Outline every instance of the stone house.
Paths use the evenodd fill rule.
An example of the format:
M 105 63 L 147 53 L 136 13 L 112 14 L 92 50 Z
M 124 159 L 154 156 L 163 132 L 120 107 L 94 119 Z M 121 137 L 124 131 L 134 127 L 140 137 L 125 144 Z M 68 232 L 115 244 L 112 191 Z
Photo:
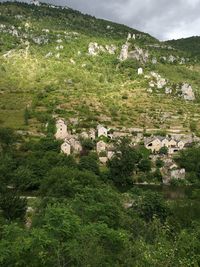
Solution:
M 104 141 L 100 141 L 98 142 L 97 142 L 96 146 L 96 150 L 98 154 L 102 152 L 106 151 L 107 145 Z
M 108 158 L 106 157 L 99 157 L 99 160 L 101 164 L 106 164 L 108 160 Z
M 104 136 L 107 137 L 108 135 L 108 131 L 104 126 L 100 125 L 98 125 L 97 128 L 97 133 L 98 137 Z
M 68 136 L 67 125 L 63 119 L 58 119 L 56 122 L 56 131 L 55 138 L 58 139 L 63 140 Z
M 162 148 L 163 147 L 167 147 L 168 149 L 169 145 L 169 139 L 167 138 L 160 138 Z
M 147 138 L 145 141 L 145 147 L 153 152 L 157 152 L 163 147 L 167 147 L 168 149 L 168 153 L 170 154 L 174 154 L 172 153 L 178 152 L 178 151 L 183 149 L 185 145 L 184 141 L 180 140 L 178 141 L 172 138 L 164 137 L 163 137 L 157 136 L 159 137 L 155 137 Z
M 95 140 L 96 138 L 96 133 L 94 129 L 90 129 L 89 132 L 88 136 L 91 140 Z
M 80 133 L 80 137 L 84 139 L 88 139 L 89 137 L 88 133 L 85 131 L 84 131 Z
M 79 140 L 76 138 L 72 136 L 69 140 L 68 138 L 68 143 L 70 144 L 73 151 L 73 152 L 78 153 L 80 153 L 82 150 L 82 146 Z
M 113 157 L 114 153 L 114 151 L 108 151 L 107 154 L 107 156 L 109 160 Z
M 177 142 L 177 147 L 181 150 L 184 148 L 185 144 L 182 140 L 181 140 Z
M 154 152 L 158 152 L 161 148 L 162 147 L 162 143 L 160 139 L 157 137 L 150 137 L 152 138 L 147 138 L 145 141 L 145 146 L 146 148 L 151 150 L 152 154 Z
M 67 155 L 70 155 L 71 153 L 71 147 L 70 143 L 66 140 L 61 146 L 61 152 Z

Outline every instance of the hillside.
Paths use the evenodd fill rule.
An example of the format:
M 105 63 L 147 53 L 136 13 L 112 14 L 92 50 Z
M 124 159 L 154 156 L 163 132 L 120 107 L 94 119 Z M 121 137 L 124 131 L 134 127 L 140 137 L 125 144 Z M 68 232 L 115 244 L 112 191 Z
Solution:
M 200 122 L 200 61 L 189 50 L 175 44 L 162 42 L 147 34 L 125 26 L 92 17 L 70 9 L 41 4 L 36 1 L 31 5 L 20 3 L 0 3 L 0 266 L 5 267 L 158 267 L 193 267 L 200 266 L 200 202 Z
M 199 65 L 192 56 L 186 51 L 179 50 L 160 42 L 148 34 L 108 21 L 98 19 L 71 9 L 54 7 L 43 4 L 39 6 L 15 3 L 1 3 L 0 8 L 0 58 L 1 62 L 0 77 L 0 121 L 3 126 L 8 126 L 20 130 L 40 133 L 44 131 L 44 125 L 50 120 L 51 116 L 60 116 L 68 120 L 78 118 L 79 122 L 75 129 L 95 127 L 99 123 L 112 127 L 141 128 L 148 131 L 155 131 L 159 129 L 186 132 L 190 130 L 190 124 L 194 122 L 199 128 L 200 111 L 199 102 L 199 86 L 200 82 Z M 180 95 L 181 83 L 191 84 L 196 97 L 194 101 L 186 101 Z M 122 45 L 125 44 L 129 33 L 135 37 L 128 40 L 129 44 L 129 57 L 124 60 L 119 60 Z M 97 52 L 94 56 L 88 53 L 88 48 L 90 43 L 98 43 Z M 156 83 L 165 78 L 164 86 L 158 89 Z M 28 126 L 24 122 L 24 113 L 28 113 Z M 142 67 L 144 74 L 138 75 L 138 67 Z M 147 53 L 147 59 L 142 57 Z M 166 94 L 167 89 L 170 93 Z M 153 70 L 154 74 L 150 74 Z
M 177 49 L 184 51 L 189 54 L 189 55 L 197 58 L 200 59 L 200 37 L 198 36 L 193 36 L 195 37 L 184 38 L 176 40 L 170 40 L 165 43 L 171 45 Z

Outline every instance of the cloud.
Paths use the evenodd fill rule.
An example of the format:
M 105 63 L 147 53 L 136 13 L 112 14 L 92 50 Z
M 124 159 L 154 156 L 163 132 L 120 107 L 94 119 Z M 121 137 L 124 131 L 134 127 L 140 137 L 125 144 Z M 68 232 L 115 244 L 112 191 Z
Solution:
M 99 0 L 42 0 L 45 2 L 66 6 L 79 10 L 85 13 L 93 15 L 97 17 L 106 19 L 125 24 L 129 26 L 145 32 L 147 32 L 161 40 L 174 39 L 196 35 L 200 35 L 200 20 L 199 16 L 200 12 L 200 0 L 175 0 L 171 1 L 167 0 Z

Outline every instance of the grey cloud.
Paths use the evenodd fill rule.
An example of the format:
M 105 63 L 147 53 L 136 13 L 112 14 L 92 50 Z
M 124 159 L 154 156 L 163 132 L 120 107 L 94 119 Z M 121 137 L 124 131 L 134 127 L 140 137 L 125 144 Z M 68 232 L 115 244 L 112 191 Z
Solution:
M 81 11 L 85 13 L 93 15 L 97 17 L 106 19 L 125 24 L 129 26 L 145 32 L 147 32 L 162 40 L 175 38 L 173 39 L 196 35 L 200 35 L 200 0 L 128 0 L 45 0 L 43 1 L 57 5 L 67 6 Z

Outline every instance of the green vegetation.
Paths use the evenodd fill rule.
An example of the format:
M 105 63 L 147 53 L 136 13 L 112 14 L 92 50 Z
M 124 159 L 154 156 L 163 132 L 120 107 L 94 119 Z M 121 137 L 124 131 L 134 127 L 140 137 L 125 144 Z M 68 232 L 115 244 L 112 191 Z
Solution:
M 1 251 L 0 266 L 30 266 L 34 267 L 43 266 L 93 266 L 161 266 L 165 265 L 178 267 L 187 266 L 198 266 L 200 249 L 199 244 L 200 233 L 199 216 L 199 204 L 198 191 L 194 191 L 188 198 L 181 200 L 169 200 L 163 198 L 162 194 L 137 188 L 131 181 L 138 172 L 148 175 L 150 168 L 147 151 L 142 147 L 132 148 L 128 139 L 123 139 L 116 143 L 115 155 L 108 165 L 108 169 L 99 168 L 96 154 L 90 151 L 86 154 L 81 155 L 79 161 L 71 156 L 66 156 L 59 153 L 60 143 L 49 137 L 33 140 L 21 139 L 20 146 L 14 132 L 8 129 L 1 129 L 0 142 L 1 146 L 0 157 L 0 226 L 1 230 L 0 243 Z M 189 173 L 195 173 L 199 180 L 198 159 L 199 148 L 192 148 L 180 154 L 182 166 L 188 169 Z M 162 160 L 156 162 L 158 167 L 162 166 Z
M 200 150 L 199 146 L 195 146 L 193 147 L 188 149 L 181 152 L 179 156 L 179 157 L 176 158 L 176 160 L 181 167 L 186 169 L 187 173 L 187 179 L 192 183 L 199 183 L 200 173 Z
M 56 266 L 83 267 L 144 267 L 151 266 L 196 267 L 200 265 L 200 207 L 199 203 L 200 159 L 200 150 L 198 146 L 186 149 L 175 159 L 179 166 L 186 169 L 187 177 L 181 184 L 194 184 L 198 187 L 183 198 L 179 181 L 173 180 L 173 186 L 179 184 L 178 197 L 174 199 L 174 191 L 170 200 L 153 189 L 140 188 L 133 183 L 153 183 L 154 188 L 162 182 L 161 169 L 164 165 L 163 158 L 168 151 L 164 147 L 160 152 L 159 158 L 154 162 L 150 160 L 150 153 L 142 144 L 134 146 L 129 139 L 118 139 L 114 145 L 114 156 L 102 167 L 94 150 L 97 140 L 81 139 L 83 149 L 79 155 L 69 156 L 60 153 L 61 142 L 54 139 L 56 117 L 63 117 L 69 123 L 69 130 L 78 134 L 101 123 L 106 126 L 119 128 L 138 127 L 143 128 L 146 136 L 150 136 L 149 129 L 165 137 L 169 128 L 199 134 L 200 126 L 199 86 L 200 82 L 198 54 L 198 38 L 170 42 L 176 49 L 171 48 L 149 35 L 125 26 L 92 17 L 71 9 L 53 8 L 45 4 L 38 7 L 33 5 L 6 2 L 0 4 L 0 188 L 0 267 L 52 267 Z M 153 71 L 168 79 L 174 91 L 179 83 L 188 82 L 194 87 L 197 101 L 187 102 L 176 94 L 166 95 L 163 90 L 148 93 L 148 80 L 144 77 Z M 119 61 L 118 56 L 129 32 L 137 35 L 136 40 L 130 40 L 131 49 L 136 45 L 149 52 L 149 62 L 143 63 L 133 60 Z M 89 42 L 96 42 L 101 46 L 113 45 L 117 47 L 115 55 L 102 51 L 96 56 L 89 56 L 88 51 Z M 162 59 L 174 55 L 177 59 L 173 62 Z M 136 70 L 141 66 L 144 70 L 144 75 L 138 75 Z M 178 64 L 181 57 L 190 59 L 184 64 Z M 156 65 L 151 61 L 155 56 L 159 60 Z M 100 138 L 110 145 L 109 138 Z M 103 151 L 98 156 L 105 156 Z M 194 44 L 193 52 L 189 51 Z
M 183 38 L 178 40 L 174 40 L 168 41 L 165 43 L 169 44 L 178 49 L 186 52 L 191 56 L 198 58 L 198 60 L 200 60 L 200 56 L 199 58 L 200 52 L 200 46 L 199 48 L 200 37 L 198 36 L 193 36 L 195 37 Z
M 19 3 L 0 3 L 1 14 L 0 18 L 1 24 L 6 26 L 1 31 L 0 54 L 1 65 L 0 72 L 0 123 L 5 127 L 9 127 L 37 134 L 44 131 L 44 126 L 50 119 L 52 114 L 64 117 L 67 120 L 76 116 L 79 120 L 78 128 L 86 128 L 93 127 L 98 122 L 120 127 L 129 127 L 154 128 L 164 130 L 170 127 L 181 128 L 183 132 L 190 130 L 190 121 L 194 116 L 199 119 L 199 105 L 188 103 L 178 97 L 166 96 L 161 90 L 159 94 L 147 94 L 148 82 L 141 76 L 137 76 L 137 67 L 143 67 L 145 76 L 152 70 L 159 73 L 173 84 L 185 82 L 191 83 L 196 93 L 198 102 L 199 88 L 199 66 L 188 53 L 178 50 L 170 50 L 163 46 L 159 41 L 147 34 L 136 31 L 125 26 L 92 17 L 70 9 L 51 8 L 43 3 L 41 7 Z M 125 42 L 129 32 L 133 34 L 141 34 L 136 40 L 130 40 L 131 43 L 149 51 L 150 59 L 146 64 L 131 60 L 119 62 L 118 57 L 122 46 Z M 96 42 L 100 45 L 115 45 L 117 49 L 115 54 L 110 54 L 102 51 L 98 56 L 88 56 L 88 46 L 90 42 Z M 176 57 L 190 58 L 188 63 L 181 65 L 176 62 L 172 63 L 158 61 L 155 65 L 150 62 L 153 57 L 169 57 L 171 54 Z M 102 113 L 107 118 L 106 123 L 101 115 Z M 18 38 L 14 31 L 15 29 L 18 33 Z M 197 124 L 197 132 L 199 129 L 199 124 Z M 153 46 L 158 44 L 158 48 Z

